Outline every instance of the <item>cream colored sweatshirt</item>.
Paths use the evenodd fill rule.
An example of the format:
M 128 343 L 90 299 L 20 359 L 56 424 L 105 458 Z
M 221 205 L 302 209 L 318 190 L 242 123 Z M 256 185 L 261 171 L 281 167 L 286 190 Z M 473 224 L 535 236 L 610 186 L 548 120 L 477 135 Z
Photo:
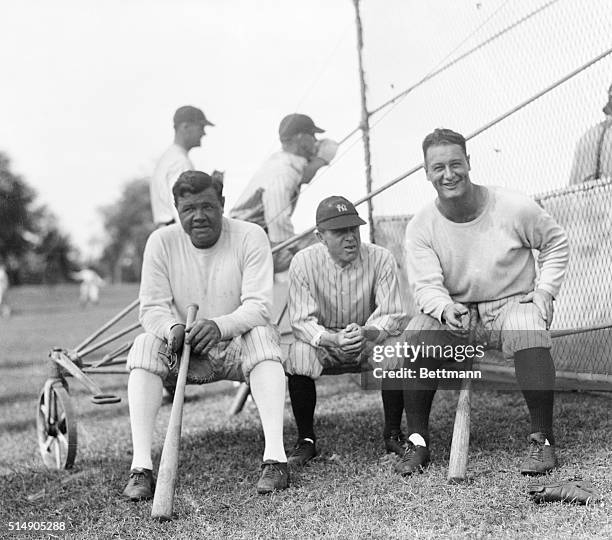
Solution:
M 566 234 L 556 221 L 531 199 L 524 195 L 499 187 L 487 186 L 489 196 L 485 209 L 477 218 L 467 223 L 455 223 L 444 217 L 433 202 L 419 211 L 407 226 L 405 240 L 407 273 L 417 304 L 423 312 L 440 320 L 444 307 L 454 301 L 464 303 L 497 300 L 541 288 L 556 296 L 562 284 L 569 256 L 569 250 Z M 540 274 L 536 284 L 536 268 L 532 248 L 539 251 Z
M 199 249 L 195 248 L 179 223 L 159 229 L 151 234 L 145 247 L 140 290 L 140 322 L 145 330 L 161 338 L 167 338 L 172 325 L 186 322 L 187 306 L 192 303 L 199 304 L 198 319 L 205 318 L 213 320 L 218 326 L 223 340 L 238 336 L 257 326 L 267 325 L 270 321 L 273 293 L 273 272 L 271 251 L 267 236 L 260 226 L 224 217 L 221 236 L 213 248 Z

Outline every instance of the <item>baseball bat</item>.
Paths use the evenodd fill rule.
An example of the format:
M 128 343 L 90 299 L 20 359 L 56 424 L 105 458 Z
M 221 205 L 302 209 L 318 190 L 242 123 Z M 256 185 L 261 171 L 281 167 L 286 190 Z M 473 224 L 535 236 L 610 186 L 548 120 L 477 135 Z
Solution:
M 451 483 L 459 483 L 466 480 L 467 472 L 468 456 L 470 433 L 471 411 L 472 381 L 469 377 L 462 379 L 457 406 L 452 439 L 447 480 Z M 470 310 L 470 322 L 469 345 L 475 343 L 475 330 L 478 316 L 477 307 L 471 305 Z M 471 357 L 466 360 L 465 370 L 472 370 L 472 359 Z
M 157 482 L 150 517 L 164 521 L 172 520 L 172 515 L 179 454 L 185 388 L 190 356 L 190 345 L 185 343 L 183 347 L 172 408 L 164 444 L 161 456 Z M 186 328 L 190 328 L 196 317 L 198 306 L 193 304 L 188 306 Z

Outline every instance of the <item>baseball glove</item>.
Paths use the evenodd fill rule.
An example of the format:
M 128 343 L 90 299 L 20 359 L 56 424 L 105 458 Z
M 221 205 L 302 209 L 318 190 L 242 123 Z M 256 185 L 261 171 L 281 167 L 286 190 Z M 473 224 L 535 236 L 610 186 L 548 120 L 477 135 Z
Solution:
M 529 484 L 528 491 L 534 502 L 538 503 L 545 502 L 563 502 L 579 504 L 587 504 L 595 502 L 599 499 L 599 495 L 589 482 L 579 481 L 568 481 L 545 484 Z
M 331 139 L 323 139 L 319 141 L 318 140 L 316 156 L 320 158 L 328 164 L 332 161 L 336 154 L 339 146 L 339 144 Z

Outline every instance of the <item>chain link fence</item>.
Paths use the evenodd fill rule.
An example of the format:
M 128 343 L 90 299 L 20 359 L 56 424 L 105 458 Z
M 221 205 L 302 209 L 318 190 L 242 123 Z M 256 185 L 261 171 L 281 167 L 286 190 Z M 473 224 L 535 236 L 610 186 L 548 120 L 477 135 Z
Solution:
M 555 338 L 553 353 L 559 374 L 612 389 L 612 329 L 595 329 L 612 321 L 612 180 L 606 166 L 612 162 L 612 128 L 607 138 L 591 137 L 601 147 L 585 152 L 578 147 L 591 127 L 606 125 L 605 107 L 612 80 L 612 55 L 608 55 L 471 139 L 468 143 L 472 169 L 471 178 L 475 183 L 503 186 L 529 194 L 565 228 L 570 239 L 571 253 L 568 273 L 557 302 L 553 329 L 591 328 L 587 332 Z M 612 11 L 607 0 L 534 2 L 530 1 L 498 2 L 495 14 L 453 53 L 450 62 L 480 42 L 490 41 L 409 93 L 382 115 L 375 115 L 372 135 L 375 187 L 422 162 L 421 140 L 436 127 L 447 127 L 467 134 L 474 133 L 612 47 Z M 436 196 L 421 169 L 374 199 L 374 227 L 376 242 L 391 249 L 400 263 L 402 292 L 410 313 L 417 312 L 405 277 L 403 240 L 406 223 L 417 210 Z M 574 170 L 594 168 L 593 155 L 599 160 L 599 180 L 572 180 Z M 369 75 L 379 92 L 385 83 L 371 69 Z M 396 144 L 377 145 L 377 138 L 388 141 L 391 134 L 397 133 Z M 513 28 L 495 39 L 491 39 L 509 26 Z M 368 61 L 376 67 L 376 58 Z

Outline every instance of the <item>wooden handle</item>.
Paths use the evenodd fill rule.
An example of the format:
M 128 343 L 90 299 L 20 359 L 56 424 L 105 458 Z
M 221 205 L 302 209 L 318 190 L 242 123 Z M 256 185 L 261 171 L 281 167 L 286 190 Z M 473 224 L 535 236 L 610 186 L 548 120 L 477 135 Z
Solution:
M 462 381 L 457 406 L 450 453 L 449 466 L 447 480 L 452 483 L 457 483 L 465 481 L 467 476 L 467 466 L 468 462 L 470 433 L 471 407 L 472 382 L 471 378 L 463 378 Z M 468 340 L 469 344 L 472 345 L 476 342 L 476 327 L 478 319 L 478 315 L 477 306 L 473 305 L 470 308 L 470 328 Z M 470 357 L 466 359 L 464 370 L 468 371 L 472 369 L 472 363 L 473 359 Z
M 471 379 L 467 378 L 462 380 L 457 406 L 452 439 L 447 480 L 453 483 L 463 482 L 466 479 L 470 433 L 471 403 Z
M 185 388 L 190 356 L 190 344 L 184 343 L 183 348 L 172 408 L 159 466 L 158 477 L 151 512 L 151 517 L 164 521 L 172 520 L 173 506 L 175 487 L 177 477 L 183 409 Z M 198 305 L 188 305 L 187 314 L 186 328 L 190 328 L 195 319 L 198 309 Z

